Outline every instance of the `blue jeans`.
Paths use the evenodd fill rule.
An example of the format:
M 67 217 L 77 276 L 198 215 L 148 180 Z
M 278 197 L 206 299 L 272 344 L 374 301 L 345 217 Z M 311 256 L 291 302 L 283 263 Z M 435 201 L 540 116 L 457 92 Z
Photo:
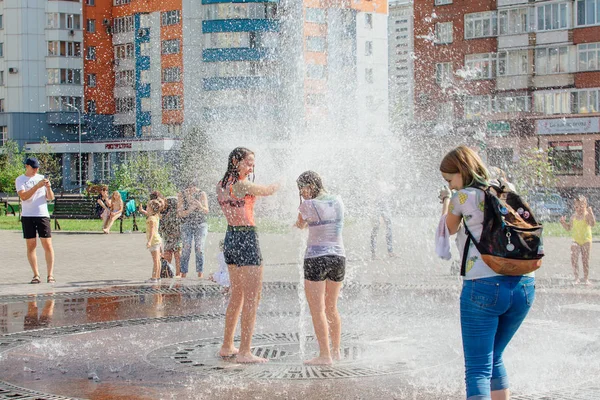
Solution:
M 204 251 L 206 239 L 208 231 L 208 227 L 207 223 L 198 224 L 194 222 L 184 222 L 181 227 L 181 239 L 183 244 L 181 258 L 181 273 L 187 274 L 188 270 L 192 247 L 192 244 L 195 240 L 196 268 L 197 273 L 203 272 L 204 258 Z
M 462 336 L 466 375 L 465 376 L 467 400 L 491 400 L 491 391 L 507 389 L 509 386 L 507 374 L 502 358 L 504 350 L 522 323 L 535 299 L 535 281 L 534 277 L 514 276 L 499 276 L 495 277 L 464 281 L 460 301 L 460 312 Z

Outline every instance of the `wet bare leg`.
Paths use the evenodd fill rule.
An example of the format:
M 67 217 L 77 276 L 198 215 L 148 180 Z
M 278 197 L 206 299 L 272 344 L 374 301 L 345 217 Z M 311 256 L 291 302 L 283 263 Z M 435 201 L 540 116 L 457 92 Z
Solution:
M 591 249 L 591 242 L 588 242 L 580 246 L 581 248 L 581 254 L 583 269 L 583 283 L 587 285 L 591 284 L 590 283 L 589 278 L 589 261 Z
M 341 319 L 338 310 L 337 303 L 340 291 L 343 284 L 342 282 L 335 282 L 328 280 L 326 281 L 325 302 L 325 310 L 327 318 L 329 330 L 329 334 L 331 339 L 331 355 L 333 360 L 339 361 L 341 358 L 340 345 L 341 347 Z
M 325 298 L 326 282 L 322 281 L 318 282 L 305 280 L 305 292 L 313 323 L 315 333 L 319 347 L 319 356 L 315 358 L 303 362 L 308 365 L 331 365 L 333 361 L 330 350 L 328 331 L 328 324 L 325 309 Z
M 234 345 L 234 339 L 236 327 L 244 302 L 244 290 L 242 273 L 241 269 L 234 265 L 228 265 L 231 287 L 231 294 L 226 313 L 225 324 L 224 341 L 219 353 L 220 357 L 229 357 L 238 354 L 239 350 Z
M 576 243 L 572 243 L 571 248 L 571 260 L 572 268 L 575 280 L 576 285 L 577 284 L 579 283 L 578 266 L 578 262 L 579 254 L 581 250 L 579 245 Z
M 235 360 L 239 363 L 263 363 L 269 360 L 256 356 L 251 353 L 251 343 L 254 330 L 258 305 L 260 298 L 262 288 L 263 266 L 240 266 L 243 275 L 244 297 L 241 319 L 241 340 L 239 352 Z

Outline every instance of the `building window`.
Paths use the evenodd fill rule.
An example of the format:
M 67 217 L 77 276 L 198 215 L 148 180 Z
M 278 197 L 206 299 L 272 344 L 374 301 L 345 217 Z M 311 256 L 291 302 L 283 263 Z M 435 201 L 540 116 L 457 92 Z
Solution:
M 595 25 L 600 24 L 600 0 L 577 0 L 576 4 L 577 8 L 577 19 L 576 17 L 577 26 Z
M 0 29 L 3 29 L 3 16 L 4 15 L 0 14 Z
M 81 85 L 81 69 L 47 69 L 48 80 L 48 84 L 74 84 Z
M 66 96 L 52 96 L 48 98 L 48 111 L 62 111 L 71 112 L 75 111 L 70 107 L 67 104 L 81 110 L 82 104 L 82 97 Z
M 4 86 L 5 85 L 4 76 L 4 71 L 0 71 L 0 86 Z
M 537 30 L 541 31 L 563 29 L 567 29 L 569 26 L 568 22 L 569 20 L 568 3 L 553 3 L 537 6 Z
M 371 56 L 373 53 L 373 42 L 371 41 L 366 41 L 365 44 L 365 56 Z
M 88 19 L 86 22 L 86 31 L 90 33 L 95 33 L 96 31 L 96 20 L 92 19 Z
M 499 35 L 510 35 L 526 33 L 530 31 L 530 11 L 534 11 L 534 8 L 514 8 L 516 9 L 502 10 L 498 12 Z
M 140 56 L 149 56 L 150 54 L 150 43 L 148 42 L 143 42 L 139 44 L 140 52 Z
M 162 107 L 163 110 L 179 110 L 181 105 L 180 102 L 180 96 L 176 95 L 171 95 L 173 96 L 163 96 Z
M 469 39 L 496 36 L 497 34 L 497 15 L 495 11 L 490 11 L 488 12 L 482 12 L 469 14 L 465 14 L 464 19 L 465 39 Z
M 368 29 L 372 29 L 373 27 L 373 15 L 369 13 L 366 13 L 365 16 L 365 27 Z
M 5 101 L 4 99 L 0 99 L 0 113 L 6 112 L 5 111 Z
M 152 126 L 150 125 L 145 125 L 141 127 L 141 132 L 142 136 L 147 137 L 152 135 Z
M 480 119 L 482 116 L 487 115 L 491 112 L 491 95 L 484 95 L 482 96 L 467 96 L 464 103 L 464 109 L 465 119 L 471 120 L 472 119 Z
M 48 41 L 48 56 L 73 57 L 81 57 L 81 42 L 56 41 Z
M 135 58 L 134 57 L 134 47 L 133 43 L 125 43 L 127 44 L 123 44 L 114 46 L 114 56 L 116 60 L 127 59 Z
M 89 6 L 95 6 L 95 0 L 85 0 L 85 4 Z
M 441 5 L 453 4 L 453 0 L 435 0 L 434 3 L 436 6 Z
M 115 73 L 115 86 L 118 87 L 127 87 L 125 86 L 133 87 L 134 83 L 134 71 L 132 70 L 123 70 Z
M 96 87 L 96 74 L 87 74 L 87 83 L 88 87 Z
M 181 124 L 168 124 L 167 126 L 166 124 L 167 129 L 167 133 L 168 137 L 179 137 L 181 134 L 182 129 L 180 128 L 182 127 Z
M 5 56 L 3 54 L 3 43 L 0 43 L 0 57 L 1 57 Z
M 530 112 L 531 98 L 525 95 L 518 95 L 516 96 L 510 96 L 496 97 L 494 103 L 494 111 L 498 113 L 507 113 L 526 112 Z
M 436 63 L 435 79 L 437 84 L 443 87 L 448 87 L 452 83 L 453 77 L 453 70 L 451 62 L 447 62 L 443 63 Z
M 310 52 L 324 52 L 325 50 L 325 39 L 322 37 L 311 36 L 307 36 L 306 39 L 306 50 Z
M 162 41 L 162 54 L 175 54 L 179 53 L 180 49 L 180 40 L 178 39 L 173 39 L 171 40 L 166 40 Z
M 7 126 L 0 126 L 0 146 L 4 146 L 6 143 L 8 139 L 8 131 Z
M 86 59 L 89 60 L 96 60 L 96 47 L 94 46 L 89 46 L 88 48 L 87 46 Z
M 144 97 L 146 98 L 141 98 L 141 110 L 145 112 L 151 111 L 152 107 L 152 103 L 150 98 L 148 97 Z
M 181 79 L 180 67 L 172 67 L 168 68 L 164 68 L 163 71 L 162 81 L 165 82 L 179 82 Z
M 465 56 L 465 65 L 464 78 L 468 80 L 488 79 L 492 79 L 495 77 L 496 61 L 496 53 L 482 53 L 480 54 L 470 54 Z
M 583 175 L 583 145 L 581 141 L 562 141 L 560 142 L 549 142 L 549 159 L 556 175 Z
M 130 4 L 131 0 L 114 0 L 114 5 L 117 6 L 123 5 Z
M 325 23 L 325 12 L 323 9 L 315 8 L 306 8 L 305 14 L 305 18 L 306 22 L 321 23 Z
M 552 92 L 538 92 L 534 93 L 534 111 L 540 113 L 551 115 L 552 114 L 564 114 L 571 113 L 571 93 L 567 91 L 554 91 Z
M 77 30 L 81 29 L 81 15 L 77 14 L 55 13 L 46 13 L 46 27 L 50 29 L 62 29 Z
M 90 114 L 96 114 L 96 101 L 94 100 L 87 100 L 87 113 Z
M 594 88 L 596 89 L 577 90 L 572 92 L 573 112 L 576 113 L 594 113 L 599 112 L 600 108 L 599 100 L 600 98 L 600 89 Z
M 374 82 L 374 78 L 373 69 L 371 68 L 366 68 L 365 71 L 365 79 L 366 83 L 372 84 Z
M 443 44 L 452 43 L 453 39 L 453 22 L 446 22 L 444 23 L 436 23 L 435 32 L 435 43 L 439 44 Z
M 116 98 L 115 101 L 115 112 L 118 113 L 126 113 L 134 111 L 135 103 L 135 98 L 131 97 L 126 97 L 122 98 Z
M 113 33 L 117 34 L 120 33 L 132 32 L 134 29 L 134 25 L 133 16 L 127 16 L 123 17 L 115 18 L 113 20 Z
M 528 50 L 515 50 L 513 51 L 504 51 L 498 52 L 497 71 L 497 76 L 527 75 L 529 63 L 528 58 Z
M 101 181 L 106 182 L 110 181 L 111 175 L 111 153 L 100 153 L 99 155 L 98 153 L 100 160 L 100 177 L 99 177 Z
M 179 10 L 175 10 L 171 11 L 161 12 L 161 25 L 164 26 L 179 24 L 181 19 L 181 15 Z
M 537 75 L 555 74 L 562 73 L 569 73 L 569 46 L 563 46 L 555 48 L 548 48 L 536 49 L 535 71 Z
M 308 64 L 306 67 L 306 74 L 307 78 L 312 79 L 323 79 L 325 76 L 325 67 L 324 65 L 316 64 Z
M 578 71 L 591 71 L 600 69 L 600 42 L 595 43 L 582 44 L 578 45 Z

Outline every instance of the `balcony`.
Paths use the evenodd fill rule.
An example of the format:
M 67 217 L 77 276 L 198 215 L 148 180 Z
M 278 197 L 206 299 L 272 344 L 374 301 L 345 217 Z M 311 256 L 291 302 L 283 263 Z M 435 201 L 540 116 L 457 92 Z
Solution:
M 500 91 L 514 90 L 521 89 L 526 89 L 532 86 L 532 79 L 531 75 L 513 75 L 511 76 L 498 76 L 496 79 L 496 89 Z
M 574 85 L 574 74 L 570 73 L 565 73 L 563 74 L 558 74 L 538 75 L 533 78 L 533 85 L 537 88 L 559 87 L 572 86 Z
M 73 111 L 50 111 L 46 113 L 46 123 L 54 125 L 77 125 L 79 122 L 79 117 L 77 112 Z M 83 119 L 81 123 L 84 123 Z
M 529 33 L 522 33 L 524 34 L 510 35 L 504 35 L 498 36 L 498 49 L 511 48 L 525 48 L 529 46 Z
M 114 114 L 114 122 L 113 120 L 114 125 L 131 125 L 135 124 L 136 121 L 135 112 L 131 111 L 132 112 L 124 113 Z
M 545 31 L 537 32 L 536 37 L 536 46 L 548 44 L 563 43 L 569 42 L 569 31 L 565 29 L 566 30 Z
M 497 0 L 497 7 L 501 7 L 518 5 L 523 4 L 527 4 L 530 2 L 527 0 Z

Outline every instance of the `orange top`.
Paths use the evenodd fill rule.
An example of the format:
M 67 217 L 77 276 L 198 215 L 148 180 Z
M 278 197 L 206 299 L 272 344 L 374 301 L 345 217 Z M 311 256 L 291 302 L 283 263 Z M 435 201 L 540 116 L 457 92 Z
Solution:
M 221 180 L 217 185 L 217 198 L 229 226 L 255 226 L 254 215 L 254 205 L 256 200 L 255 196 L 247 194 L 242 198 L 236 197 L 233 193 L 233 185 L 231 181 L 226 184 L 225 188 L 222 187 Z

